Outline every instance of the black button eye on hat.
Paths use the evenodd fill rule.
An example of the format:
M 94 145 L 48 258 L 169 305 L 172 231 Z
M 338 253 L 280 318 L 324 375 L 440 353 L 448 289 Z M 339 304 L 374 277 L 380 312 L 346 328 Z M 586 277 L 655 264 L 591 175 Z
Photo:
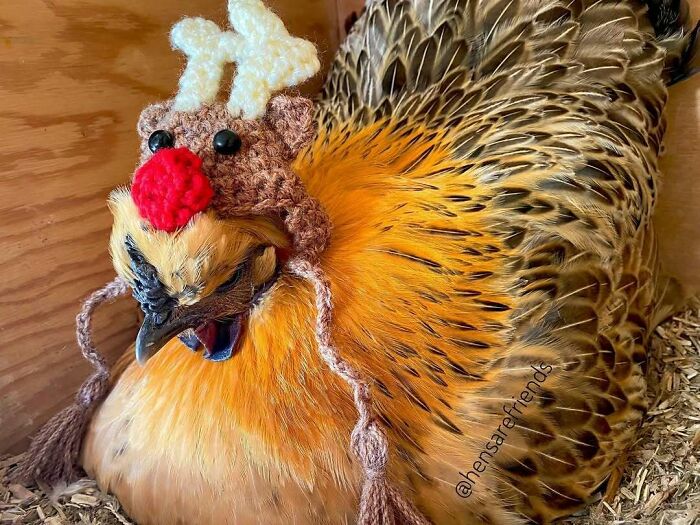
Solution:
M 213 146 L 215 151 L 220 154 L 227 155 L 232 155 L 238 152 L 242 145 L 241 137 L 233 131 L 228 129 L 224 129 L 216 133 L 213 139 Z
M 151 152 L 155 153 L 157 151 L 162 148 L 172 148 L 175 142 L 173 134 L 165 130 L 158 130 L 153 132 L 150 136 L 148 140 L 148 146 Z

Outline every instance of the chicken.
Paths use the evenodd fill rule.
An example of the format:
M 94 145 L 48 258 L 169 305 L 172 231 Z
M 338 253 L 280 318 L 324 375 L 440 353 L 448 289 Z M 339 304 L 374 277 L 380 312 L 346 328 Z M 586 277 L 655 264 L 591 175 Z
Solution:
M 320 261 L 334 295 L 333 339 L 342 355 L 370 382 L 374 408 L 390 442 L 389 477 L 433 524 L 492 524 L 547 523 L 581 508 L 619 467 L 645 412 L 646 343 L 651 330 L 677 303 L 680 293 L 659 269 L 651 218 L 659 186 L 658 156 L 662 148 L 665 84 L 686 75 L 696 36 L 678 2 L 650 1 L 650 11 L 639 1 L 548 0 L 389 0 L 370 2 L 336 57 L 312 118 L 299 98 L 275 97 L 262 119 L 239 118 L 218 101 L 192 111 L 174 109 L 172 101 L 151 106 L 141 114 L 142 166 L 171 154 L 188 166 L 200 162 L 220 209 L 235 192 L 226 183 L 229 173 L 293 172 L 333 227 Z M 281 215 L 226 216 L 204 209 L 161 229 L 149 227 L 132 191 L 116 190 L 109 201 L 115 219 L 110 248 L 118 274 L 131 285 L 146 315 L 135 349 L 123 357 L 112 390 L 92 419 L 82 453 L 83 467 L 118 498 L 140 524 L 350 523 L 355 519 L 362 473 L 347 446 L 357 416 L 350 389 L 317 354 L 315 290 L 286 267 L 293 244 Z M 289 110 L 305 118 L 283 120 Z

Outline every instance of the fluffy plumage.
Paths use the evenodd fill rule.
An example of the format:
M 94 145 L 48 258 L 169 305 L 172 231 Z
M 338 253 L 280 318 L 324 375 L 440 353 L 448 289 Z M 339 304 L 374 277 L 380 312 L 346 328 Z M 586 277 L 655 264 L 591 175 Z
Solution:
M 492 0 L 372 2 L 337 55 L 317 109 L 317 138 L 291 165 L 334 223 L 331 244 L 320 262 L 332 284 L 336 310 L 334 339 L 345 356 L 372 380 L 376 406 L 391 440 L 390 476 L 434 523 L 547 523 L 580 507 L 608 479 L 629 445 L 645 411 L 645 345 L 651 328 L 670 311 L 674 289 L 659 272 L 651 216 L 660 182 L 657 162 L 663 131 L 665 56 L 640 2 Z M 140 523 L 346 523 L 354 520 L 358 469 L 345 450 L 355 416 L 347 387 L 325 368 L 315 350 L 313 294 L 307 285 L 284 272 L 250 312 L 239 350 L 232 360 L 212 364 L 173 340 L 142 368 L 129 362 L 93 422 L 83 454 L 85 467 L 116 495 Z M 220 219 L 203 213 L 176 237 L 146 230 L 129 200 L 115 194 L 112 251 L 119 274 L 132 280 L 122 241 L 129 234 L 180 304 L 194 304 L 211 296 L 251 247 L 272 246 L 278 260 L 284 260 L 287 241 L 273 220 Z M 503 406 L 513 404 L 542 362 L 553 369 L 494 455 L 480 455 L 504 420 Z M 466 499 L 456 494 L 455 487 L 480 458 L 489 460 Z M 693 41 L 678 25 L 676 40 Z M 198 139 L 216 131 L 203 124 Z M 194 140 L 179 130 L 181 143 Z

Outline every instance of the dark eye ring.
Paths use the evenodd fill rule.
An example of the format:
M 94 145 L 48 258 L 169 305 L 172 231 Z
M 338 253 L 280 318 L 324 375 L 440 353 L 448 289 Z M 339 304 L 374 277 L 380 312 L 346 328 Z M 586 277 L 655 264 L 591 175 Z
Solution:
M 229 279 L 228 279 L 222 284 L 217 288 L 217 292 L 224 292 L 228 291 L 238 284 L 243 274 L 243 267 L 239 266 L 234 272 Z
M 213 138 L 213 148 L 217 153 L 225 155 L 232 155 L 238 152 L 242 146 L 242 142 L 240 136 L 232 130 L 225 129 L 216 133 Z
M 151 152 L 155 153 L 157 151 L 162 148 L 172 148 L 174 145 L 174 138 L 173 134 L 168 131 L 164 130 L 155 130 L 150 136 L 148 140 L 148 146 Z

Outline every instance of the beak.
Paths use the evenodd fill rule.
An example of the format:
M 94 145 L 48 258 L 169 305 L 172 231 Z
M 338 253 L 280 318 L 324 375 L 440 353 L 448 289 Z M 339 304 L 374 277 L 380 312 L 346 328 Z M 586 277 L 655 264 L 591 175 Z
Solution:
M 171 339 L 190 327 L 189 324 L 181 320 L 170 320 L 158 326 L 155 322 L 153 316 L 147 315 L 144 319 L 136 339 L 135 350 L 136 359 L 142 366 L 166 344 Z

